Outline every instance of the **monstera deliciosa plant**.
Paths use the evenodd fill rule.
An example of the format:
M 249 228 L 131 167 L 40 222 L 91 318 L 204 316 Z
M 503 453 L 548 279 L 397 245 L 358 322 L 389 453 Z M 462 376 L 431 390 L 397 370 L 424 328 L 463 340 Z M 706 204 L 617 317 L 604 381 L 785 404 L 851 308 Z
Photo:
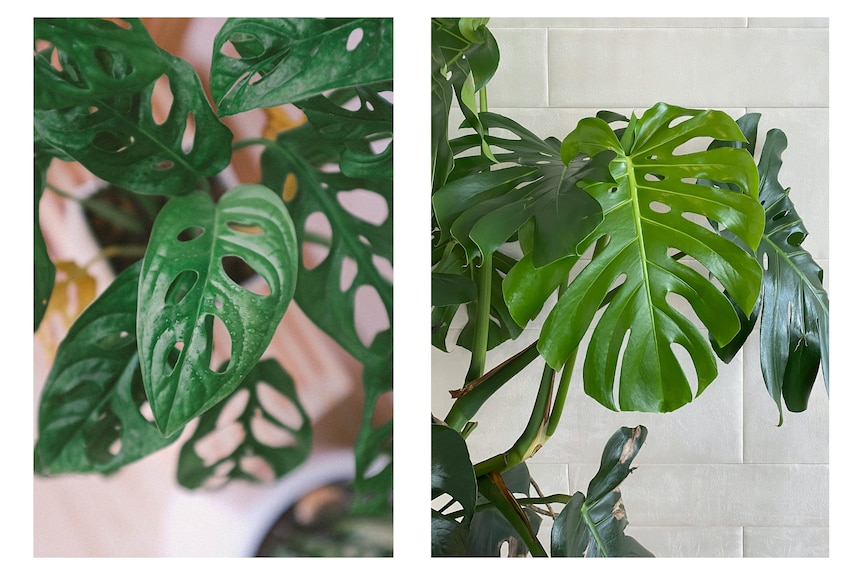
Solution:
M 34 24 L 34 81 L 35 249 L 34 330 L 40 326 L 51 296 L 56 272 L 43 239 L 38 210 L 42 194 L 65 193 L 46 182 L 51 162 L 76 162 L 130 198 L 160 199 L 144 255 L 123 271 L 79 316 L 59 346 L 40 400 L 34 460 L 37 474 L 110 473 L 175 441 L 186 426 L 197 421 L 195 432 L 181 452 L 177 480 L 186 487 L 196 487 L 218 472 L 232 479 L 256 479 L 241 463 L 247 457 L 262 459 L 278 478 L 300 465 L 311 451 L 311 427 L 286 366 L 261 357 L 291 301 L 363 365 L 365 419 L 356 444 L 357 504 L 381 512 L 392 504 L 391 422 L 371 425 L 378 399 L 392 390 L 392 284 L 387 268 L 392 263 L 392 19 L 228 19 L 213 40 L 210 92 L 205 89 L 192 65 L 157 46 L 141 21 L 134 19 L 35 19 Z M 303 112 L 306 121 L 269 139 L 236 140 L 221 117 L 291 104 Z M 226 404 L 239 393 L 246 393 L 246 407 L 236 419 L 247 433 L 235 451 L 206 465 L 193 447 L 213 430 Z M 224 191 L 215 184 L 237 148 L 262 145 L 259 182 L 246 182 Z M 384 306 L 389 325 L 367 343 L 359 336 L 356 320 L 357 292 L 370 286 Z M 377 222 L 356 215 L 343 200 L 343 194 L 359 190 L 374 194 L 388 212 Z M 292 425 L 260 401 L 262 394 L 277 395 L 301 415 Z M 166 80 L 170 91 L 170 110 L 165 119 L 153 116 L 154 89 Z M 293 439 L 280 447 L 260 440 L 255 417 Z M 229 270 L 238 260 L 262 279 L 263 289 L 251 290 Z M 222 326 L 229 335 L 229 359 L 213 366 L 214 334 Z M 310 246 L 325 247 L 326 256 L 313 266 L 303 264 L 301 253 Z M 330 233 L 325 237 L 306 225 L 312 214 L 325 217 Z M 357 268 L 351 282 L 343 286 L 342 268 L 348 260 Z
M 466 307 L 466 323 L 456 342 L 472 354 L 464 381 L 452 383 L 454 401 L 445 417 L 432 416 L 432 555 L 499 555 L 505 542 L 509 555 L 558 556 L 645 556 L 651 553 L 623 532 L 628 522 L 618 489 L 648 433 L 644 426 L 615 430 L 603 450 L 600 468 L 584 493 L 546 495 L 534 492 L 525 462 L 551 438 L 559 422 L 579 353 L 583 358 L 582 382 L 585 393 L 613 411 L 670 412 L 694 400 L 718 376 L 718 359 L 729 362 L 761 318 L 762 377 L 779 410 L 803 411 L 821 364 L 828 387 L 828 298 L 822 284 L 823 272 L 800 244 L 807 233 L 777 175 L 787 140 L 780 130 L 769 131 L 756 164 L 754 154 L 759 114 L 749 114 L 736 121 L 720 111 L 692 109 L 659 103 L 637 116 L 604 111 L 583 120 L 563 139 L 541 139 L 513 120 L 487 110 L 484 93 L 501 57 L 486 19 L 433 19 L 432 25 L 432 344 L 444 352 L 455 313 Z M 492 396 L 535 360 L 545 365 L 531 414 L 512 448 L 482 461 L 472 461 L 465 439 L 478 423 L 472 420 Z M 548 305 L 538 339 L 492 369 L 485 368 L 486 351 L 519 334 Z M 453 95 L 464 118 L 467 135 L 449 139 L 448 128 Z M 553 520 L 549 550 L 536 538 L 543 505 Z M 695 381 L 691 382 L 679 359 L 681 353 L 691 358 Z

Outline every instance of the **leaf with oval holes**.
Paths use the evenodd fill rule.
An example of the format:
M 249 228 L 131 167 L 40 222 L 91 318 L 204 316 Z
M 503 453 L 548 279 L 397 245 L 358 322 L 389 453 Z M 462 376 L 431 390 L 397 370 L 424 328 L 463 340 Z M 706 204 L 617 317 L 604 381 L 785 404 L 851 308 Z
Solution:
M 135 328 L 140 262 L 123 272 L 79 317 L 60 346 L 40 399 L 38 418 L 38 439 L 34 453 L 36 472 L 43 474 L 96 472 L 108 473 L 166 446 L 178 438 L 178 433 L 166 439 L 143 413 L 147 408 L 135 341 Z
M 641 425 L 634 428 L 622 427 L 610 437 L 604 449 L 599 470 L 590 482 L 586 497 L 578 491 L 554 520 L 551 535 L 551 556 L 576 557 L 649 557 L 654 556 L 632 537 L 625 535 L 624 530 L 628 523 L 619 488 L 620 484 L 633 470 L 631 464 L 647 437 L 647 429 Z
M 278 135 L 277 146 L 264 151 L 261 161 L 264 183 L 273 189 L 282 189 L 285 181 L 292 177 L 297 183 L 296 193 L 288 202 L 297 230 L 297 236 L 304 253 L 309 257 L 298 270 L 296 300 L 303 312 L 353 356 L 364 363 L 366 358 L 379 356 L 372 338 L 391 338 L 393 300 L 391 279 L 389 275 L 393 252 L 392 207 L 392 178 L 352 177 L 331 169 L 331 164 L 337 164 L 349 141 L 329 141 L 314 124 L 308 123 Z M 379 316 L 387 322 L 373 333 L 359 333 L 372 327 L 357 320 L 362 301 L 380 308 Z M 321 258 L 312 259 L 311 250 L 323 252 Z M 380 353 L 389 353 L 384 347 Z
M 171 195 L 182 195 L 194 188 L 200 179 L 217 174 L 227 166 L 231 157 L 232 133 L 213 113 L 195 70 L 190 64 L 163 51 L 158 52 L 166 64 L 164 76 L 169 83 L 172 100 L 167 118 L 161 123 L 154 116 L 154 91 L 161 77 L 153 81 L 138 92 L 128 94 L 112 94 L 91 102 L 55 110 L 35 110 L 34 123 L 37 138 L 77 161 L 97 176 L 120 187 L 141 193 Z
M 312 433 L 311 420 L 301 404 L 291 377 L 274 358 L 261 361 L 252 369 L 234 392 L 201 416 L 194 433 L 184 444 L 180 453 L 177 475 L 178 482 L 186 488 L 192 489 L 216 483 L 221 485 L 230 480 L 240 479 L 255 482 L 282 477 L 305 461 L 311 450 Z
M 213 94 L 220 117 L 258 108 L 265 108 L 305 99 L 331 89 L 389 80 L 393 78 L 393 19 L 311 19 L 305 18 L 279 19 L 228 19 L 214 40 L 211 76 Z M 236 53 L 229 53 L 231 45 Z
M 432 556 L 464 556 L 477 501 L 477 487 L 476 478 L 464 440 L 457 431 L 444 425 L 431 424 L 431 469 L 432 529 L 431 534 Z
M 116 23 L 109 20 L 96 18 L 81 18 L 51 19 L 35 18 L 34 23 L 34 39 L 36 43 L 34 54 L 34 109 L 64 108 L 86 104 L 105 98 L 139 92 L 166 71 L 167 65 L 161 52 L 139 19 L 125 19 Z
M 611 149 L 616 156 L 608 166 L 615 182 L 581 180 L 581 185 L 602 204 L 604 219 L 581 246 L 597 245 L 596 254 L 563 292 L 542 327 L 538 348 L 548 363 L 557 370 L 578 349 L 594 318 L 598 317 L 586 350 L 584 369 L 585 392 L 610 409 L 669 412 L 693 400 L 692 388 L 673 347 L 680 346 L 690 357 L 695 369 L 698 396 L 717 377 L 716 357 L 695 321 L 686 317 L 672 294 L 686 299 L 702 324 L 720 343 L 727 343 L 741 329 L 731 302 L 713 282 L 714 277 L 740 307 L 750 313 L 759 295 L 762 268 L 751 254 L 763 232 L 764 212 L 757 200 L 757 172 L 751 155 L 745 150 L 729 148 L 677 153 L 677 148 L 701 137 L 742 141 L 744 137 L 734 121 L 723 112 L 687 109 L 658 103 L 639 119 L 634 115 L 621 139 L 600 118 L 585 118 L 563 142 L 560 151 L 565 162 L 580 152 L 593 156 Z M 714 221 L 740 238 L 749 251 L 728 240 L 697 218 Z M 698 177 L 733 184 L 743 193 L 732 192 L 694 183 Z M 680 251 L 705 267 L 706 274 L 674 256 Z
M 231 393 L 255 365 L 266 348 L 292 297 L 295 288 L 298 253 L 293 223 L 283 203 L 271 190 L 259 185 L 240 185 L 224 194 L 216 205 L 204 191 L 171 199 L 157 216 L 144 260 L 141 278 L 137 330 L 144 382 L 157 425 L 168 436 Z M 264 279 L 269 295 L 254 293 L 236 283 L 223 267 L 234 258 L 239 258 Z M 224 369 L 214 369 L 212 342 L 217 318 L 230 335 L 230 361 Z M 177 362 L 168 361 L 172 349 L 181 351 Z

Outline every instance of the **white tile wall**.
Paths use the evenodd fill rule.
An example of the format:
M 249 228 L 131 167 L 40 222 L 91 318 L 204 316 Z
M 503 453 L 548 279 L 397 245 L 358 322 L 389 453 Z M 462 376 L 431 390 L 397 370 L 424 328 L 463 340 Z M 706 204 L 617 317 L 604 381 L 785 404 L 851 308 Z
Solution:
M 489 87 L 489 108 L 511 117 L 539 135 L 562 138 L 584 117 L 606 108 L 628 114 L 662 101 L 689 107 L 714 107 L 737 117 L 749 111 L 761 112 L 760 141 L 770 127 L 781 127 L 789 142 L 780 176 L 811 234 L 804 245 L 829 275 L 829 132 L 828 19 L 818 18 L 561 19 L 511 18 L 491 20 L 489 25 L 501 49 L 501 67 Z M 828 398 L 821 380 L 816 386 L 807 412 L 786 415 L 779 429 L 777 410 L 765 391 L 760 373 L 757 338 L 752 338 L 731 365 L 719 364 L 720 375 L 698 400 L 672 414 L 613 413 L 601 407 L 576 385 L 570 393 L 560 429 L 533 460 L 539 475 L 551 483 L 546 493 L 567 483 L 569 491 L 584 491 L 595 472 L 605 440 L 621 425 L 645 424 L 650 434 L 637 460 L 640 468 L 623 483 L 622 491 L 631 526 L 627 530 L 658 556 L 704 557 L 821 556 L 829 555 L 828 458 Z M 468 441 L 476 459 L 491 455 L 510 446 L 531 406 L 541 369 L 534 365 L 478 415 L 479 426 Z M 459 386 L 469 360 L 465 350 L 432 353 L 433 413 L 443 415 L 449 403 L 447 390 Z M 529 328 L 521 338 L 489 354 L 489 367 L 525 346 L 538 334 Z

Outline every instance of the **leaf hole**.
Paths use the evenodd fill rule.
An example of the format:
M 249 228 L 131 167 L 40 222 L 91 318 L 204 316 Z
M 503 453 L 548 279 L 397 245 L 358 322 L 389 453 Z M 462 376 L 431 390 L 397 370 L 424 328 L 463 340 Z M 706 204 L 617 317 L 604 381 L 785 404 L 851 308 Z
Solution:
M 387 201 L 382 195 L 362 189 L 357 189 L 353 190 L 338 192 L 337 197 L 339 204 L 353 216 L 372 225 L 379 226 L 386 222 L 389 216 L 389 210 Z
M 251 75 L 248 81 L 248 86 L 252 86 L 256 84 L 261 81 L 264 77 L 264 75 L 260 72 L 258 71 Z
M 652 173 L 648 173 L 644 175 L 644 179 L 645 181 L 654 182 L 660 181 L 664 179 L 665 179 L 664 176 L 657 174 Z
M 650 210 L 656 213 L 667 213 L 671 211 L 671 207 L 664 203 L 656 201 L 652 201 L 649 205 Z
M 219 316 L 212 314 L 204 314 L 204 325 L 208 327 L 211 331 L 212 339 L 212 345 L 210 350 L 209 365 L 209 370 L 214 373 L 219 374 L 223 374 L 228 370 L 232 353 L 232 338 L 226 326 Z
M 210 490 L 214 490 L 224 486 L 229 481 L 231 472 L 233 471 L 236 466 L 234 460 L 226 460 L 218 464 L 213 470 L 211 476 L 207 478 L 201 486 L 203 489 Z
M 186 242 L 191 241 L 201 236 L 205 232 L 204 228 L 197 226 L 189 226 L 180 231 L 180 232 L 177 236 L 177 240 L 181 242 Z
M 189 154 L 194 147 L 196 132 L 196 121 L 193 113 L 189 112 L 186 118 L 186 124 L 182 139 L 181 149 L 184 154 Z
M 281 448 L 290 446 L 296 444 L 296 440 L 293 434 L 283 427 L 277 425 L 270 420 L 264 417 L 262 411 L 258 408 L 251 419 L 250 426 L 252 434 L 257 441 L 267 446 L 274 448 Z
M 381 276 L 391 282 L 394 277 L 394 273 L 392 263 L 387 259 L 378 255 L 372 255 L 372 261 L 376 269 Z
M 349 289 L 356 277 L 358 269 L 356 262 L 351 257 L 343 257 L 340 273 L 340 283 L 339 287 L 342 292 L 345 292 Z
M 394 397 L 392 389 L 379 395 L 376 401 L 371 424 L 374 428 L 378 428 L 383 425 L 392 421 L 393 417 L 393 401 Z
M 304 229 L 302 251 L 302 256 L 303 266 L 308 270 L 313 270 L 329 257 L 332 235 L 332 229 L 328 219 L 322 212 L 314 212 L 307 217 L 304 224 Z
M 263 482 L 272 482 L 275 478 L 275 474 L 273 470 L 266 460 L 259 456 L 245 456 L 240 461 L 240 466 L 241 470 Z
M 263 229 L 259 225 L 253 224 L 243 223 L 235 221 L 230 221 L 226 224 L 230 229 L 237 232 L 242 233 L 253 235 L 258 235 L 263 234 Z
M 296 176 L 294 173 L 288 173 L 285 179 L 283 186 L 282 194 L 282 198 L 285 202 L 289 202 L 293 200 L 298 190 L 298 184 Z
M 671 342 L 670 346 L 671 350 L 679 365 L 690 389 L 690 394 L 689 401 L 698 394 L 697 383 L 697 373 L 694 362 L 688 350 L 682 344 L 675 342 Z
M 262 276 L 241 257 L 233 255 L 223 256 L 221 260 L 222 268 L 225 273 L 234 283 L 250 292 L 263 296 L 268 296 L 272 294 L 271 289 L 267 281 L 252 281 Z
M 248 405 L 250 394 L 248 390 L 244 388 L 239 388 L 223 403 L 215 425 L 215 429 L 220 429 L 226 427 L 239 420 Z
M 105 336 L 96 341 L 97 346 L 107 351 L 113 351 L 118 350 L 134 342 L 135 340 L 128 331 L 122 330 Z
M 304 420 L 303 415 L 292 400 L 265 382 L 258 382 L 255 388 L 259 403 L 267 412 L 272 417 L 287 428 L 296 430 L 302 427 Z
M 346 47 L 347 51 L 351 52 L 355 50 L 362 40 L 364 36 L 364 32 L 362 28 L 356 28 L 350 32 L 347 40 Z
M 121 80 L 129 76 L 133 70 L 130 62 L 123 54 L 117 51 L 98 44 L 93 49 L 93 54 L 96 61 L 104 74 L 116 80 Z
M 214 308 L 220 311 L 224 309 L 224 304 L 222 299 L 218 297 L 215 297 L 213 301 Z
M 370 347 L 375 337 L 380 333 L 390 328 L 388 313 L 378 292 L 369 285 L 360 285 L 356 292 L 354 300 L 354 325 L 359 339 L 366 347 Z
M 163 74 L 156 80 L 151 97 L 151 112 L 153 120 L 157 126 L 163 125 L 168 119 L 174 99 L 174 97 L 168 76 Z
M 120 153 L 126 150 L 134 143 L 134 139 L 131 135 L 106 132 L 100 132 L 93 138 L 92 142 L 95 147 L 102 151 L 110 153 Z
M 791 245 L 796 246 L 800 246 L 804 240 L 807 236 L 807 234 L 803 232 L 792 232 L 787 238 L 787 242 Z
M 691 115 L 682 115 L 674 118 L 668 123 L 667 127 L 670 128 L 677 126 L 688 120 L 694 117 Z
M 359 97 L 354 97 L 343 103 L 341 106 L 344 110 L 351 111 L 355 112 L 360 110 L 362 106 L 362 103 Z
M 165 296 L 165 304 L 170 305 L 179 305 L 195 285 L 198 278 L 198 273 L 193 270 L 182 270 L 174 279 L 168 289 Z
M 236 450 L 243 442 L 245 438 L 245 431 L 241 423 L 235 421 L 221 428 L 217 428 L 202 438 L 196 441 L 194 445 L 194 451 L 203 462 L 204 467 L 209 467 L 233 454 Z

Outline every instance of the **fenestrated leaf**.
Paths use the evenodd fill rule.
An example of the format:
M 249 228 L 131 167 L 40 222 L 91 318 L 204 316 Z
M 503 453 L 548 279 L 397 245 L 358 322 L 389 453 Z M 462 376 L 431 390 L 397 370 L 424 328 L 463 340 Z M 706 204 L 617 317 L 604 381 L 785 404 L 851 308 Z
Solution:
M 329 142 L 313 124 L 308 124 L 279 134 L 278 149 L 271 147 L 262 155 L 263 182 L 273 189 L 281 189 L 287 177 L 294 177 L 297 183 L 296 193 L 287 203 L 296 224 L 299 245 L 321 247 L 327 252 L 321 261 L 300 266 L 298 271 L 296 301 L 305 314 L 353 356 L 365 363 L 365 359 L 375 355 L 374 346 L 358 334 L 356 319 L 358 291 L 370 288 L 369 297 L 376 296 L 390 323 L 373 337 L 389 337 L 393 309 L 392 282 L 385 273 L 387 264 L 391 265 L 393 252 L 392 233 L 392 178 L 350 177 L 327 166 L 339 162 L 346 142 Z M 347 209 L 347 198 L 356 193 L 366 205 L 377 205 L 376 214 L 361 214 L 355 209 Z M 312 217 L 325 219 L 329 234 L 322 238 L 315 235 Z M 355 269 L 355 274 L 345 275 L 345 266 Z
M 216 36 L 213 47 L 212 88 L 219 115 L 226 116 L 249 110 L 296 102 L 332 89 L 390 80 L 393 76 L 393 23 L 391 18 L 333 19 L 287 18 L 241 18 L 228 20 Z M 226 44 L 232 45 L 239 57 L 227 52 Z
M 36 110 L 34 114 L 35 132 L 43 144 L 52 146 L 80 163 L 97 176 L 120 187 L 141 193 L 171 195 L 186 194 L 202 178 L 214 175 L 224 169 L 230 161 L 232 133 L 214 116 L 193 66 L 161 50 L 165 66 L 164 75 L 168 78 L 173 99 L 168 117 L 160 124 L 154 119 L 152 98 L 157 79 L 151 82 L 138 92 L 107 95 L 101 99 L 78 105 L 52 110 Z M 194 126 L 192 142 L 184 141 L 191 133 L 190 124 Z
M 458 432 L 444 425 L 431 424 L 431 502 L 438 498 L 442 500 L 431 511 L 431 532 L 432 556 L 464 556 L 468 537 L 477 499 L 477 488 L 476 479 L 465 442 Z M 460 510 L 464 513 L 456 517 L 453 512 Z
M 292 379 L 276 359 L 261 360 L 248 374 L 234 392 L 201 416 L 194 433 L 183 446 L 180 454 L 177 473 L 177 481 L 186 488 L 193 489 L 214 481 L 219 483 L 239 479 L 255 482 L 282 477 L 305 461 L 311 452 L 312 434 L 311 421 L 300 402 Z M 224 434 L 223 442 L 219 442 L 218 434 Z M 236 445 L 232 450 L 223 447 Z
M 480 256 L 486 258 L 528 222 L 534 223 L 533 240 L 535 265 L 540 266 L 574 254 L 578 245 L 602 219 L 601 206 L 593 197 L 575 185 L 578 180 L 595 173 L 595 163 L 584 155 L 564 162 L 560 156 L 560 142 L 552 138 L 542 140 L 512 120 L 495 114 L 483 113 L 481 119 L 486 128 L 504 130 L 514 135 L 512 139 L 487 135 L 487 142 L 507 151 L 494 153 L 500 163 L 516 159 L 517 165 L 479 172 L 453 180 L 434 194 L 432 203 L 445 240 L 450 234 L 460 242 L 471 259 Z M 607 171 L 605 161 L 599 171 Z
M 146 420 L 141 409 L 146 402 L 135 343 L 136 306 L 138 298 L 138 280 L 141 266 L 139 262 L 124 271 L 75 322 L 59 348 L 40 400 L 38 438 L 35 450 L 35 467 L 37 472 L 46 475 L 77 472 L 110 472 L 166 446 L 177 438 L 178 434 L 166 439 L 151 421 Z
M 741 328 L 729 299 L 710 279 L 716 279 L 745 312 L 750 313 L 758 297 L 762 269 L 750 253 L 710 228 L 687 217 L 690 213 L 714 221 L 740 238 L 752 250 L 757 244 L 763 228 L 763 209 L 757 201 L 757 174 L 753 160 L 746 150 L 725 148 L 676 155 L 675 150 L 698 136 L 727 140 L 744 139 L 734 121 L 722 112 L 693 110 L 658 103 L 639 119 L 633 116 L 621 141 L 599 118 L 585 118 L 562 143 L 564 161 L 580 152 L 595 155 L 611 149 L 618 155 L 609 165 L 615 182 L 581 183 L 602 206 L 604 219 L 578 250 L 601 241 L 592 259 L 561 295 L 542 328 L 539 349 L 548 363 L 558 370 L 577 348 L 599 310 L 604 306 L 586 350 L 584 373 L 585 392 L 610 409 L 669 412 L 691 401 L 693 393 L 673 348 L 678 346 L 690 356 L 697 373 L 697 394 L 701 393 L 717 375 L 715 355 L 696 324 L 669 301 L 671 293 L 685 298 L 701 322 L 720 344 L 728 342 Z M 693 183 L 698 177 L 735 185 L 741 193 Z M 706 268 L 705 274 L 673 256 L 681 251 Z M 617 367 L 621 360 L 618 391 L 614 392 Z
M 163 433 L 169 435 L 231 393 L 255 365 L 268 344 L 292 297 L 295 288 L 298 253 L 292 220 L 280 198 L 263 186 L 253 184 L 239 186 L 229 191 L 215 204 L 205 192 L 197 192 L 172 199 L 164 206 L 156 220 L 144 260 L 141 279 L 137 330 L 144 382 L 156 422 Z M 241 259 L 265 280 L 270 294 L 260 296 L 237 284 L 225 271 L 225 261 L 235 257 Z M 222 322 L 230 335 L 231 357 L 228 366 L 221 371 L 211 367 L 213 324 L 215 317 Z M 169 361 L 170 352 L 179 349 L 181 354 L 176 362 Z
M 631 537 L 625 535 L 624 530 L 628 523 L 619 488 L 620 483 L 632 472 L 631 463 L 647 437 L 647 429 L 642 426 L 633 428 L 620 428 L 609 440 L 603 452 L 599 471 L 591 481 L 586 496 L 577 491 L 554 521 L 551 534 L 551 552 L 552 556 L 577 557 L 596 557 L 653 556 Z
M 34 22 L 34 38 L 37 50 L 34 54 L 34 109 L 64 108 L 88 104 L 104 98 L 139 92 L 166 71 L 167 65 L 161 52 L 139 19 L 126 19 L 119 23 L 97 18 L 79 18 L 51 19 L 36 18 Z

